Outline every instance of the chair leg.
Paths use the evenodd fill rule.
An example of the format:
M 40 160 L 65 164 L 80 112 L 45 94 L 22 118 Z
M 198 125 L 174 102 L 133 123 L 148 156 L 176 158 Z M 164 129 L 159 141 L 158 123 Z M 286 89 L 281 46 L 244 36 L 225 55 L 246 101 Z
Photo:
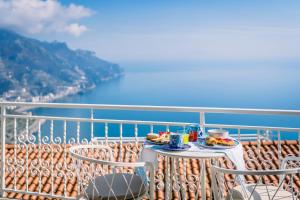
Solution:
M 155 174 L 155 169 L 153 165 L 151 163 L 150 165 L 150 185 L 149 183 L 150 187 L 150 193 L 149 197 L 150 195 L 150 200 L 154 200 L 154 193 L 155 181 L 154 172 Z
M 77 196 L 76 200 L 88 200 L 88 198 L 84 195 L 83 194 L 78 196 Z

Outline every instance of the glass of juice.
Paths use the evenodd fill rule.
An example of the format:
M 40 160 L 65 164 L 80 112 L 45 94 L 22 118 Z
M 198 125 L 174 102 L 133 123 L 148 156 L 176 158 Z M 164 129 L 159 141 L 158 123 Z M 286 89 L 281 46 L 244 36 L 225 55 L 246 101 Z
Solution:
M 192 125 L 188 127 L 188 131 L 187 131 L 189 135 L 189 141 L 192 142 L 196 142 L 198 139 L 198 132 L 200 137 L 201 135 L 202 134 L 200 130 L 200 126 L 198 125 Z
M 188 132 L 184 129 L 180 130 L 179 130 L 176 132 L 182 135 L 183 135 L 183 142 L 184 144 L 188 144 L 189 140 L 189 136 Z

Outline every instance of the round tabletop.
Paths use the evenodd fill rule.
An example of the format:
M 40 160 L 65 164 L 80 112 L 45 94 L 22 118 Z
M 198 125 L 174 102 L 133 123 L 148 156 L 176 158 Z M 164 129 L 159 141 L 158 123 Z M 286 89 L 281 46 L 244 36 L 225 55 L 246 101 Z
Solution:
M 188 150 L 184 151 L 168 151 L 161 148 L 155 145 L 152 145 L 148 147 L 146 147 L 147 149 L 164 156 L 171 157 L 197 159 L 208 159 L 212 158 L 225 157 L 225 153 L 217 150 L 213 150 L 199 149 L 194 143 L 190 143 L 188 144 L 192 147 Z

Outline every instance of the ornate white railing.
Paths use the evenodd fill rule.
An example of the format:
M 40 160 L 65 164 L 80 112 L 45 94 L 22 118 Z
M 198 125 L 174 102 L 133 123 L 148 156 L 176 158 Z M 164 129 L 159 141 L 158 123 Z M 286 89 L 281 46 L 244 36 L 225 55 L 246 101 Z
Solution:
M 151 121 L 138 120 L 138 115 L 136 120 L 103 119 L 95 117 L 94 112 L 104 110 L 112 110 L 119 111 L 121 110 L 150 112 L 148 111 L 161 112 L 190 113 L 195 113 L 199 115 L 198 122 L 203 131 L 210 128 L 215 128 L 228 129 L 232 131 L 234 136 L 240 140 L 257 140 L 259 148 L 261 140 L 276 139 L 278 142 L 278 153 L 281 158 L 281 138 L 282 134 L 290 134 L 298 135 L 299 144 L 300 146 L 300 120 L 297 123 L 294 128 L 286 127 L 253 126 L 245 125 L 209 124 L 205 121 L 206 114 L 232 114 L 241 115 L 245 114 L 254 115 L 265 115 L 294 116 L 300 119 L 300 114 L 300 110 L 247 109 L 227 108 L 187 107 L 151 106 L 115 105 L 85 104 L 38 103 L 0 102 L 1 110 L 1 167 L 0 194 L 2 195 L 6 192 L 12 192 L 49 197 L 68 199 L 76 199 L 68 187 L 69 182 L 77 181 L 74 167 L 70 161 L 68 150 L 71 145 L 95 142 L 100 142 L 106 144 L 117 143 L 120 147 L 118 158 L 122 160 L 124 151 L 130 152 L 124 144 L 134 145 L 138 152 L 141 147 L 138 143 L 143 141 L 143 137 L 148 132 L 152 132 L 157 129 L 167 131 L 185 127 L 195 123 L 183 122 Z M 89 117 L 81 117 L 70 116 L 66 117 L 63 113 L 58 116 L 32 114 L 12 111 L 12 109 L 19 110 L 37 109 L 38 108 L 73 109 L 82 109 L 89 110 Z M 37 184 L 35 188 L 29 185 L 29 179 L 37 179 Z M 63 179 L 63 186 L 58 186 L 54 185 L 57 179 Z M 130 133 L 124 134 L 124 126 L 131 126 Z M 89 133 L 84 132 L 80 129 L 84 126 L 89 126 Z M 13 179 L 10 185 L 6 185 L 6 177 Z M 25 186 L 19 184 L 25 177 Z M 111 125 L 118 126 L 118 131 L 116 128 L 112 129 Z M 117 130 L 116 134 L 110 133 Z M 9 145 L 11 149 L 6 149 Z M 9 158 L 5 156 L 9 154 Z

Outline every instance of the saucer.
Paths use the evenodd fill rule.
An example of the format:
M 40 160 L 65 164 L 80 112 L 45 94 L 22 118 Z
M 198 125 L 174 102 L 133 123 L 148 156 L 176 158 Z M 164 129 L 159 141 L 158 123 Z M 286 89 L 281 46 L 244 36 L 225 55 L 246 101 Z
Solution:
M 190 149 L 192 147 L 190 145 L 186 144 L 181 148 L 178 148 L 170 147 L 170 145 L 164 145 L 161 147 L 163 150 L 172 151 L 185 151 Z

